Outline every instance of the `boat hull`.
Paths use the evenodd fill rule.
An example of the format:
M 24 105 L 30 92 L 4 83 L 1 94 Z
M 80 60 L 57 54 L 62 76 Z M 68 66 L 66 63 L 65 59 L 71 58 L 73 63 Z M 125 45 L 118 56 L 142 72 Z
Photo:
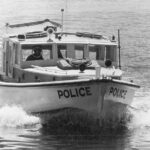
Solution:
M 135 90 L 139 86 L 134 86 L 131 84 L 126 84 L 125 82 L 121 82 L 115 81 L 117 82 L 110 82 L 106 85 L 105 83 L 105 87 L 101 92 L 101 105 L 97 105 L 101 108 L 97 109 L 99 110 L 99 117 L 101 120 L 102 121 L 107 119 L 107 121 L 111 123 L 111 122 L 124 121 L 129 117 L 130 119 L 130 116 L 127 108 L 130 106 L 134 96 Z
M 89 113 L 94 114 L 95 117 L 100 118 L 110 117 L 112 114 L 115 115 L 121 114 L 117 111 L 123 111 L 119 109 L 124 106 L 124 108 L 131 103 L 133 98 L 135 89 L 138 87 L 132 83 L 128 83 L 119 81 L 104 79 L 88 79 L 86 80 L 82 80 L 60 81 L 49 82 L 31 83 L 10 83 L 0 82 L 0 107 L 7 105 L 12 106 L 10 105 L 15 105 L 20 106 L 26 111 L 30 113 L 38 113 L 47 112 L 55 110 L 58 110 L 66 108 L 73 108 L 83 110 Z M 121 107 L 118 107 L 118 103 Z

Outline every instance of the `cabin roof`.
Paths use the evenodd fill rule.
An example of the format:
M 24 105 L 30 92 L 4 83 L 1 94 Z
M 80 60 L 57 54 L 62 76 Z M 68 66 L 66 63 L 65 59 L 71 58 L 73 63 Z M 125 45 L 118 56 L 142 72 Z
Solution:
M 19 24 L 11 25 L 8 22 L 6 25 L 6 30 L 8 35 L 6 35 L 6 39 L 7 38 L 13 42 L 18 42 L 21 44 L 47 44 L 51 43 L 64 44 L 68 43 L 73 44 L 84 44 L 103 45 L 117 45 L 117 42 L 115 41 L 110 40 L 110 39 L 98 34 L 86 32 L 79 32 L 73 33 L 61 32 L 61 24 L 55 22 L 48 19 L 44 19 L 46 20 L 31 22 Z M 20 37 L 23 37 L 24 35 L 24 38 L 17 38 L 21 35 Z
M 103 36 L 99 35 L 94 35 L 97 37 L 93 37 L 92 38 L 92 34 L 90 34 L 91 36 L 88 37 L 88 34 L 87 36 L 83 36 L 76 33 L 66 33 L 62 34 L 58 33 L 54 33 L 56 34 L 52 34 L 45 37 L 33 38 L 27 38 L 23 40 L 19 40 L 17 36 L 10 36 L 9 38 L 14 42 L 19 42 L 21 44 L 46 44 L 51 43 L 64 44 L 68 43 L 72 44 L 70 43 L 77 44 L 87 44 L 104 45 L 117 45 L 117 42 L 116 41 L 112 41 L 109 39 Z

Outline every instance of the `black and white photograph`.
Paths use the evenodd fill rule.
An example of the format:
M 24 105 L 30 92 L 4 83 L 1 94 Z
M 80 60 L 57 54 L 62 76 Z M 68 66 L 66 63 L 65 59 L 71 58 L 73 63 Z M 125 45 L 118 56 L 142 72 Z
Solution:
M 0 149 L 5 150 L 150 150 L 150 38 L 150 0 L 0 0 Z

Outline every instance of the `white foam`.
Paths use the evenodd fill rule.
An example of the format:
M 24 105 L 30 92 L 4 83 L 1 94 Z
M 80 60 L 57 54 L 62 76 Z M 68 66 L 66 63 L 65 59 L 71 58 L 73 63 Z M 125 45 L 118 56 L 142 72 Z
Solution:
M 134 103 L 133 108 L 137 108 L 135 109 L 130 109 L 130 111 L 132 115 L 133 116 L 131 121 L 129 125 L 130 128 L 141 128 L 150 127 L 150 100 L 149 102 L 150 97 L 142 97 L 140 100 L 136 100 L 138 101 Z
M 33 125 L 40 124 L 40 118 L 30 115 L 27 114 L 21 107 L 15 106 L 4 106 L 0 108 L 0 127 L 21 127 Z

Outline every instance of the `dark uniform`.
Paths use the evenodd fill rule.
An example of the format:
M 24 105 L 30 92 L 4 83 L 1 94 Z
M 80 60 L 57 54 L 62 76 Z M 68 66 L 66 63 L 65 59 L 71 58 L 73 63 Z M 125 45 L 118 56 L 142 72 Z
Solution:
M 26 61 L 39 60 L 43 60 L 43 59 L 42 55 L 38 56 L 35 56 L 35 54 L 31 54 L 33 55 L 28 56 L 26 60 Z
M 34 53 L 27 57 L 26 61 L 39 60 L 43 60 L 42 53 L 41 55 L 42 50 L 41 46 L 35 46 L 34 48 L 33 46 L 33 51 Z

